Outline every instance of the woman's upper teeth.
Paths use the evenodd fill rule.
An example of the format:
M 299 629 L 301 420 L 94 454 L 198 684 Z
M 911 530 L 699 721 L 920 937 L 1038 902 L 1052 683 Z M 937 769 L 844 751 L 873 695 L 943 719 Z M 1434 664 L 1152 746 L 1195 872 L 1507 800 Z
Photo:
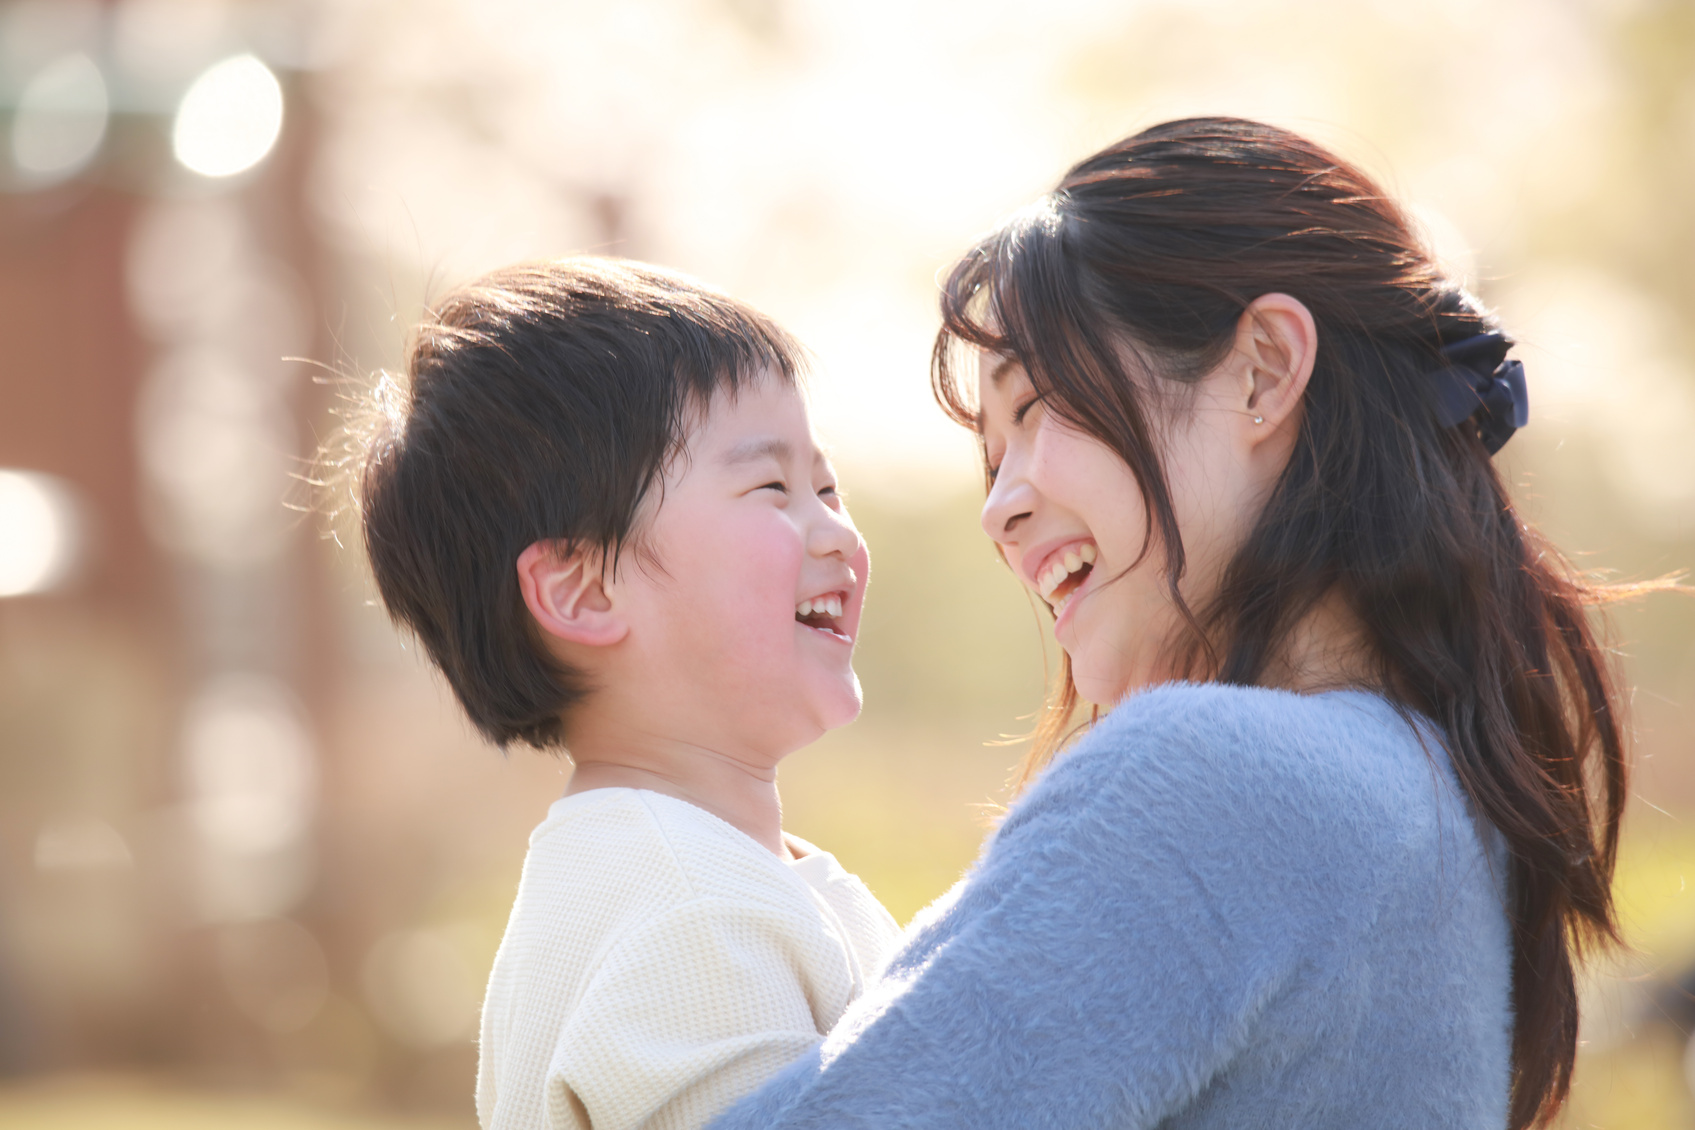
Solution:
M 1080 570 L 1086 565 L 1092 565 L 1097 557 L 1097 548 L 1091 543 L 1082 543 L 1055 557 L 1036 579 L 1042 596 L 1047 597 L 1070 575 Z

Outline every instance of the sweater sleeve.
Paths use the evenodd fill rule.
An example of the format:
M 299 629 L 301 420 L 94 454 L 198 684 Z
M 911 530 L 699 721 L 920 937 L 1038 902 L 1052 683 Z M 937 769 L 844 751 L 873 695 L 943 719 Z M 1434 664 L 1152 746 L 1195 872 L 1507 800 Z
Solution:
M 1328 781 L 1323 769 L 1265 753 L 1250 723 L 1139 711 L 1109 717 L 1046 774 L 1004 824 L 971 874 L 914 926 L 906 947 L 824 1043 L 714 1125 L 719 1130 L 880 1127 L 1150 1128 L 1194 1101 L 1256 1032 L 1259 1019 L 1297 977 L 1319 982 L 1351 931 L 1369 928 L 1371 897 L 1349 859 L 1363 856 L 1347 817 L 1347 786 Z
M 621 939 L 599 966 L 559 1038 L 548 1075 L 548 1126 L 615 1130 L 701 1126 L 818 1042 L 820 1035 L 791 936 L 780 911 L 738 901 L 702 898 L 678 905 Z

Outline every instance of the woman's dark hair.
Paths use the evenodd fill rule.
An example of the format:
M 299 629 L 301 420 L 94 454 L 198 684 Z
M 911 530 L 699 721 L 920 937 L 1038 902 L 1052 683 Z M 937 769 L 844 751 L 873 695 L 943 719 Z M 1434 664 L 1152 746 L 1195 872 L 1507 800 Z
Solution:
M 1162 549 L 1170 593 L 1187 621 L 1172 658 L 1186 677 L 1248 686 L 1269 679 L 1290 630 L 1323 599 L 1343 599 L 1362 624 L 1378 691 L 1441 724 L 1458 780 L 1508 846 L 1514 945 L 1511 1127 L 1531 1127 L 1551 1117 L 1568 1094 L 1578 1033 L 1573 954 L 1618 940 L 1610 889 L 1627 778 L 1618 700 L 1585 606 L 1655 585 L 1606 587 L 1589 583 L 1517 515 L 1474 422 L 1442 427 L 1430 378 L 1444 346 L 1496 329 L 1475 300 L 1445 278 L 1399 208 L 1361 170 L 1291 132 L 1249 121 L 1210 117 L 1159 124 L 1080 162 L 1050 194 L 982 240 L 946 280 L 933 374 L 937 398 L 958 423 L 981 427 L 960 344 L 1015 357 L 1050 410 L 1115 451 L 1135 475 L 1147 507 L 1147 547 Z M 1192 610 L 1179 593 L 1185 554 L 1144 398 L 1160 378 L 1191 384 L 1226 358 L 1247 305 L 1269 292 L 1292 294 L 1312 312 L 1320 340 L 1295 450 L 1270 499 L 1214 592 Z M 1064 741 L 1077 699 L 1066 658 L 1023 772 L 1026 781 Z
M 480 732 L 502 747 L 519 740 L 541 749 L 564 746 L 563 713 L 589 692 L 583 674 L 553 660 L 540 645 L 519 589 L 514 562 L 526 546 L 555 540 L 563 553 L 601 549 L 614 570 L 623 547 L 639 548 L 638 511 L 685 440 L 692 412 L 766 374 L 793 384 L 802 353 L 793 339 L 763 315 L 686 277 L 634 262 L 577 257 L 500 269 L 448 295 L 411 336 L 403 381 L 384 376 L 371 400 L 369 435 L 358 440 L 357 492 L 363 537 L 379 592 L 393 619 L 415 633 Z

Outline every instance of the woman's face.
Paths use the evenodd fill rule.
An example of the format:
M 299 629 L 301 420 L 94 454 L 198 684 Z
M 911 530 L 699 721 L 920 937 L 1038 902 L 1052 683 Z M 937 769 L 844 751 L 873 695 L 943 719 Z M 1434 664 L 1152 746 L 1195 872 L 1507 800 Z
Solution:
M 1131 690 L 1177 677 L 1169 650 L 1183 622 L 1169 592 L 1162 543 L 1145 548 L 1146 509 L 1136 479 L 1125 462 L 1106 445 L 1073 427 L 1038 398 L 1024 369 L 1015 359 L 984 352 L 979 363 L 981 426 L 992 485 L 981 515 L 985 532 L 1000 545 L 1013 572 L 1056 612 L 1055 637 L 1070 657 L 1075 689 L 1086 701 L 1110 707 Z M 1181 590 L 1192 608 L 1204 601 L 1265 499 L 1265 478 L 1241 442 L 1245 412 L 1240 404 L 1240 379 L 1227 369 L 1201 380 L 1172 418 L 1150 420 L 1164 437 L 1162 459 L 1188 562 Z

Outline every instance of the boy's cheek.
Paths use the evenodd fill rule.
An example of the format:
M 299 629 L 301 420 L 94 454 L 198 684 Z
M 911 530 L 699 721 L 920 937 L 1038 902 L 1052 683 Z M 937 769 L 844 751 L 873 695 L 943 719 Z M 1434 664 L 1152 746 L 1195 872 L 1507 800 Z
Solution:
M 792 645 L 795 620 L 797 577 L 795 571 L 771 567 L 772 562 L 748 561 L 745 568 L 718 595 L 713 602 L 720 609 L 723 622 L 720 629 L 726 641 L 758 653 L 781 652 L 785 657 Z M 757 663 L 764 654 L 748 654 L 744 658 Z
M 850 565 L 856 579 L 854 595 L 855 609 L 854 627 L 857 628 L 859 615 L 862 611 L 868 588 L 870 569 L 870 562 L 868 548 L 862 540 L 859 549 L 850 560 Z
M 661 561 L 670 577 L 661 583 L 669 590 L 665 618 L 670 621 L 665 634 L 675 639 L 690 638 L 689 651 L 702 650 L 716 661 L 741 669 L 756 669 L 774 662 L 788 662 L 793 648 L 793 631 L 803 549 L 790 531 L 787 538 L 772 514 L 764 521 L 700 523 L 672 542 L 673 554 Z

